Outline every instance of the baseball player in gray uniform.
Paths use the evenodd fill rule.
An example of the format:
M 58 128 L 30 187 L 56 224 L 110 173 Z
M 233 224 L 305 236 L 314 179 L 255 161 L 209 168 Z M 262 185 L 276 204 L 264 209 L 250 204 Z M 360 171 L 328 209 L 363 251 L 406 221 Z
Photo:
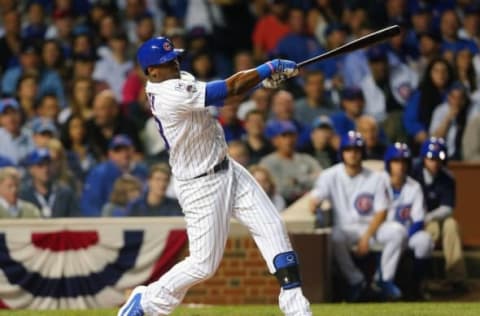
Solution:
M 302 292 L 297 255 L 292 249 L 285 226 L 270 199 L 246 169 L 227 156 L 227 146 L 222 128 L 205 106 L 222 106 L 227 97 L 244 95 L 262 82 L 272 85 L 272 81 L 285 79 L 298 75 L 296 63 L 286 60 L 272 60 L 256 68 L 239 72 L 224 80 L 218 80 L 206 83 L 197 81 L 193 76 L 180 70 L 177 57 L 180 53 L 167 38 L 157 37 L 147 41 L 138 49 L 137 58 L 148 79 L 146 91 L 159 131 L 170 153 L 170 161 L 177 194 L 184 213 L 189 242 L 189 256 L 166 273 L 157 281 L 145 286 L 136 287 L 118 313 L 122 316 L 168 315 L 179 305 L 190 287 L 213 276 L 221 260 L 229 231 L 230 219 L 234 217 L 248 228 L 263 256 L 271 273 L 275 275 L 280 283 L 279 306 L 285 315 L 297 316 L 311 315 L 310 305 Z
M 406 237 L 406 230 L 402 225 L 396 222 L 385 222 L 389 203 L 385 179 L 380 172 L 375 172 L 362 166 L 362 157 L 364 153 L 365 143 L 361 135 L 354 131 L 350 131 L 341 137 L 339 155 L 342 162 L 337 164 L 321 173 L 314 187 L 310 192 L 312 211 L 315 211 L 320 202 L 326 198 L 332 202 L 334 223 L 331 236 L 334 259 L 350 286 L 347 301 L 359 301 L 367 288 L 367 284 L 363 274 L 354 263 L 351 255 L 352 245 L 358 257 L 366 255 L 372 245 L 379 244 L 383 246 L 380 264 L 380 277 L 376 282 L 386 299 L 400 299 L 401 291 L 393 282 L 394 276 Z

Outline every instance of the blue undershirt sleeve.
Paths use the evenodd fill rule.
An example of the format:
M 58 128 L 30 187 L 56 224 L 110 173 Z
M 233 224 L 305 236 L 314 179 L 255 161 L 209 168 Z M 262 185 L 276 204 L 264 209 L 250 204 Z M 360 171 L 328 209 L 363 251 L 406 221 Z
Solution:
M 228 94 L 226 81 L 224 80 L 216 80 L 214 81 L 208 82 L 206 86 L 205 102 L 205 106 L 213 105 L 214 106 L 220 107 L 224 105 L 224 101 Z
M 410 237 L 418 231 L 422 230 L 424 226 L 424 222 L 423 221 L 420 221 L 412 223 L 410 227 L 408 232 L 408 236 Z

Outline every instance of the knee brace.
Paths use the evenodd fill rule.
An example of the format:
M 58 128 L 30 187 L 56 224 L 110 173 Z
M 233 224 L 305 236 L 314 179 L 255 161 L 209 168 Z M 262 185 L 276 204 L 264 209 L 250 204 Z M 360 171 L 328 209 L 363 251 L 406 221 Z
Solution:
M 289 251 L 276 255 L 273 260 L 274 266 L 276 270 L 275 275 L 280 284 L 283 289 L 290 289 L 301 286 L 301 280 L 299 272 L 297 254 L 293 251 Z

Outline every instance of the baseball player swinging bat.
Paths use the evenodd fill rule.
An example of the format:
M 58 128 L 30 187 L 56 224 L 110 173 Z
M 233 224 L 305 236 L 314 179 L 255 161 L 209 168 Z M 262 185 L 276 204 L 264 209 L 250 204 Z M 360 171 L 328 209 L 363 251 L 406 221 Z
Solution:
M 303 61 L 296 65 L 300 68 L 310 64 L 316 62 L 339 55 L 343 54 L 372 45 L 397 35 L 400 33 L 400 28 L 398 25 L 394 25 L 382 29 L 359 38 L 334 49 L 319 55 Z

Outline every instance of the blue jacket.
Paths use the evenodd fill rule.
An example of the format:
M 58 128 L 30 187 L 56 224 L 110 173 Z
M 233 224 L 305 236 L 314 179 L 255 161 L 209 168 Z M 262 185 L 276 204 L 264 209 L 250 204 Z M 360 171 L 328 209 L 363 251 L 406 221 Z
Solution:
M 182 216 L 184 215 L 181 208 L 177 200 L 167 197 L 158 205 L 148 205 L 147 200 L 147 192 L 139 198 L 130 203 L 127 207 L 126 214 L 129 216 Z
M 81 212 L 83 216 L 101 216 L 101 212 L 103 205 L 107 202 L 113 187 L 114 182 L 122 175 L 122 171 L 111 161 L 107 161 L 98 165 L 90 171 L 85 181 L 83 192 L 81 199 Z M 132 174 L 142 180 L 146 179 L 148 171 L 144 165 L 137 165 L 131 170 Z

